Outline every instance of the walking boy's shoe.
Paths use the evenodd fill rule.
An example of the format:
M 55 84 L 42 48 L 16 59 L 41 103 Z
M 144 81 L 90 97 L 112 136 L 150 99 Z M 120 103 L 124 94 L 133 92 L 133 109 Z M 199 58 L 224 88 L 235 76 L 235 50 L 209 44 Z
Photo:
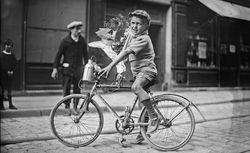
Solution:
M 10 104 L 9 109 L 12 109 L 17 110 L 17 108 L 13 105 L 11 105 Z

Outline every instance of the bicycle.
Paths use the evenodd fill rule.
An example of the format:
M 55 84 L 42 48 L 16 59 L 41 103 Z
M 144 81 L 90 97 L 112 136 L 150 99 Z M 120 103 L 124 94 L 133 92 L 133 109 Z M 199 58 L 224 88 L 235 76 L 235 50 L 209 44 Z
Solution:
M 80 94 L 74 94 L 66 96 L 60 101 L 56 105 L 52 110 L 50 114 L 50 121 L 52 132 L 59 141 L 65 145 L 71 147 L 84 147 L 94 142 L 101 133 L 103 127 L 104 121 L 103 113 L 100 107 L 93 98 L 96 94 L 106 106 L 110 112 L 112 112 L 116 119 L 115 123 L 116 131 L 122 135 L 119 141 L 122 145 L 125 141 L 123 136 L 131 134 L 135 127 L 139 127 L 139 129 L 146 142 L 154 148 L 158 150 L 165 151 L 176 150 L 182 147 L 190 141 L 195 129 L 195 118 L 190 106 L 193 105 L 198 111 L 198 108 L 189 100 L 179 95 L 169 93 L 153 96 L 153 95 L 148 86 L 147 91 L 151 98 L 154 107 L 160 118 L 160 122 L 158 122 L 158 129 L 152 133 L 147 133 L 150 127 L 148 121 L 147 111 L 143 106 L 137 122 L 134 121 L 134 116 L 132 115 L 138 101 L 138 97 L 136 97 L 130 110 L 127 106 L 123 115 L 119 115 L 99 93 L 98 95 L 97 89 L 102 88 L 118 88 L 116 89 L 124 88 L 128 89 L 129 87 L 122 86 L 123 76 L 114 84 L 109 85 L 101 83 L 101 78 L 96 72 L 92 88 L 86 95 Z M 71 103 L 75 106 L 69 110 L 65 110 L 63 107 L 65 103 Z M 68 111 L 73 112 L 73 113 L 67 115 Z

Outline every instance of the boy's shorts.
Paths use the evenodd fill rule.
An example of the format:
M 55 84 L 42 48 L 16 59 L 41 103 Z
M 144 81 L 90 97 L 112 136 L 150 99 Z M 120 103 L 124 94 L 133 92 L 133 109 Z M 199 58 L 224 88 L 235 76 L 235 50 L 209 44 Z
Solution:
M 145 78 L 150 81 L 153 81 L 157 76 L 158 75 L 154 72 L 150 71 L 141 71 L 137 73 L 138 74 L 133 77 L 138 78 L 140 78 L 138 77 Z

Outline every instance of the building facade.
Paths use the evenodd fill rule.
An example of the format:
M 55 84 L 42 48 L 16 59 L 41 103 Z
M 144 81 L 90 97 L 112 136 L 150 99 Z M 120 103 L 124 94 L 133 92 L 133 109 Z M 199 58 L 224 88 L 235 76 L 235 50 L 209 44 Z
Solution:
M 174 37 L 182 37 L 185 32 L 185 38 L 179 38 L 182 40 L 177 40 L 177 45 L 184 45 L 184 47 L 175 51 L 173 50 L 174 55 L 172 59 L 173 63 L 172 67 L 173 73 L 173 86 L 212 86 L 223 87 L 227 86 L 231 87 L 240 86 L 249 86 L 250 70 L 249 72 L 250 51 L 248 38 L 250 35 L 249 13 L 250 15 L 249 1 L 243 1 L 239 4 L 235 1 L 207 0 L 190 0 L 185 3 L 177 3 L 177 7 L 175 7 L 174 19 L 177 23 L 176 26 L 182 26 L 174 32 Z M 179 31 L 177 30 L 182 28 L 186 31 Z M 184 24 L 178 24 L 178 22 Z
M 152 23 L 149 32 L 155 49 L 156 55 L 155 61 L 159 72 L 159 82 L 156 88 L 164 90 L 177 87 L 199 87 L 250 86 L 250 47 L 250 43 L 248 39 L 250 32 L 249 20 L 244 13 L 248 13 L 250 9 L 250 2 L 246 0 L 239 2 L 231 0 L 231 2 L 218 0 L 137 0 L 135 1 L 129 0 L 48 0 L 44 1 L 40 0 L 1 0 L 1 42 L 7 38 L 12 38 L 15 44 L 14 48 L 19 62 L 15 77 L 14 88 L 18 90 L 45 89 L 55 89 L 60 88 L 60 80 L 54 80 L 49 77 L 52 70 L 52 64 L 61 39 L 68 34 L 66 27 L 68 23 L 74 20 L 81 20 L 84 24 L 83 28 L 84 30 L 83 34 L 86 38 L 88 42 L 99 40 L 95 33 L 99 28 L 104 26 L 104 21 L 120 14 L 125 16 L 131 11 L 138 9 L 144 9 L 151 15 Z M 96 57 L 97 63 L 104 67 L 111 61 L 104 53 L 97 49 L 89 48 L 90 54 Z M 221 2 L 228 6 L 225 10 L 215 7 Z M 231 10 L 239 11 L 241 15 L 230 15 Z M 129 80 L 132 76 L 128 70 L 125 75 Z M 111 82 L 115 73 L 111 72 Z M 223 14 L 219 12 L 230 12 L 227 14 Z

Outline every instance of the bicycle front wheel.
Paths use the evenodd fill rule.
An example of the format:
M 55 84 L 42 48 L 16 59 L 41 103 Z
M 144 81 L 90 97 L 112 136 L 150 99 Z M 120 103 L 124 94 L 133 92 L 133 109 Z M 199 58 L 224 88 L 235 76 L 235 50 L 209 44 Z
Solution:
M 158 130 L 152 133 L 147 133 L 148 130 L 150 130 L 150 126 L 141 126 L 140 129 L 141 132 L 146 141 L 154 148 L 159 150 L 166 151 L 176 150 L 184 146 L 191 138 L 194 132 L 195 126 L 195 119 L 192 111 L 188 105 L 184 103 L 181 99 L 174 96 L 168 95 L 159 95 L 154 97 L 153 105 L 155 105 L 157 111 L 160 117 L 159 125 Z M 144 109 L 141 114 L 140 121 L 143 122 L 148 122 L 147 116 L 148 117 L 146 109 Z
M 81 109 L 85 100 L 86 96 L 79 94 L 73 94 L 63 98 L 53 109 L 50 114 L 50 122 L 52 131 L 55 136 L 59 141 L 67 146 L 76 148 L 86 146 L 95 141 L 100 134 L 102 130 L 103 126 L 103 115 L 99 106 L 95 101 L 91 99 L 88 108 L 80 119 L 81 120 L 76 120 L 84 110 Z

